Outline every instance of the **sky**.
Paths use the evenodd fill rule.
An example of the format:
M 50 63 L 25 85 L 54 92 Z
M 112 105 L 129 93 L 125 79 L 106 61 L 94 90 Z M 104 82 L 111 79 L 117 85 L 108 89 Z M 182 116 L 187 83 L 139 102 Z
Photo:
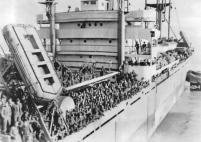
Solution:
M 179 30 L 180 30 L 184 31 L 189 40 L 192 44 L 192 45 L 196 50 L 196 60 L 200 60 L 201 62 L 201 0 L 172 0 L 173 5 L 172 14 L 172 27 L 173 29 L 177 34 Z M 44 0 L 1 0 L 0 5 L 1 12 L 0 13 L 0 26 L 1 30 L 6 24 L 30 24 L 36 26 L 37 26 L 36 21 L 36 15 L 38 14 L 45 13 L 45 9 L 44 5 L 40 5 L 38 2 Z M 56 0 L 57 4 L 57 11 L 61 12 L 62 11 L 67 11 L 69 5 L 71 5 L 72 9 L 72 11 L 76 7 L 80 7 L 80 0 Z M 144 7 L 144 0 L 130 0 L 132 9 L 143 9 Z M 1 44 L 4 48 L 5 47 L 5 43 L 2 39 L 2 35 L 0 33 L 0 46 Z M 148 1 L 152 2 L 155 0 L 149 0 Z

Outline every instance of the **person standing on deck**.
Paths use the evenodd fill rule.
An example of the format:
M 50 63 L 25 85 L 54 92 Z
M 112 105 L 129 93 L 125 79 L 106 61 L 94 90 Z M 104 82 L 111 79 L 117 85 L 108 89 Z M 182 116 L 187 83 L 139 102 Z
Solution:
M 16 106 L 15 111 L 16 119 L 15 117 L 16 121 L 20 121 L 21 120 L 22 112 L 22 105 L 19 98 L 18 98 L 16 102 L 15 108 Z
M 136 40 L 135 46 L 137 51 L 137 54 L 139 54 L 139 44 Z
M 8 101 L 8 102 L 11 109 L 11 126 L 15 126 L 13 125 L 18 121 L 15 121 L 15 105 L 12 99 L 10 97 Z

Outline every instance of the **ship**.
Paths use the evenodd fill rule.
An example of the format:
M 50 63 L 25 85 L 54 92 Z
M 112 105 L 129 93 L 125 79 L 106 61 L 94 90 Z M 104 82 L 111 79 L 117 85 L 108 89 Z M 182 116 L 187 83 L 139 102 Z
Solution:
M 130 92 L 130 97 L 120 102 L 115 106 L 104 112 L 103 116 L 86 125 L 85 127 L 75 132 L 69 134 L 58 141 L 79 142 L 103 141 L 108 142 L 124 142 L 129 141 L 144 142 L 148 140 L 179 98 L 183 91 L 185 86 L 186 76 L 191 60 L 192 52 L 192 48 L 184 33 L 180 32 L 181 39 L 175 39 L 171 36 L 171 12 L 172 2 L 164 0 L 157 0 L 156 3 L 149 3 L 149 1 L 145 0 L 145 11 L 141 10 L 131 11 L 129 0 L 81 0 L 81 7 L 71 11 L 71 7 L 65 12 L 55 13 L 56 2 L 53 0 L 47 0 L 44 2 L 39 2 L 46 7 L 46 17 L 42 14 L 37 16 L 37 23 L 41 26 L 39 30 L 31 26 L 23 25 L 9 25 L 3 28 L 3 33 L 14 59 L 14 63 L 25 85 L 29 87 L 29 92 L 33 94 L 32 99 L 38 102 L 47 102 L 53 100 L 57 100 L 60 106 L 76 105 L 75 100 L 71 97 L 66 97 L 62 92 L 70 93 L 71 91 L 75 91 L 95 86 L 100 83 L 108 81 L 115 82 L 120 75 L 126 76 L 134 73 L 138 80 L 145 83 L 144 87 L 138 88 L 136 92 Z M 104 68 L 108 73 L 93 77 L 88 80 L 67 86 L 63 86 L 59 77 L 51 63 L 55 60 L 61 64 L 75 71 L 86 65 L 95 66 L 97 71 L 102 72 Z M 45 132 L 48 141 L 54 141 L 53 136 L 40 116 L 40 122 Z M 169 26 L 167 27 L 168 37 L 162 37 L 162 30 L 164 21 Z M 150 16 L 151 9 L 155 10 L 154 16 Z M 168 18 L 165 17 L 168 10 Z

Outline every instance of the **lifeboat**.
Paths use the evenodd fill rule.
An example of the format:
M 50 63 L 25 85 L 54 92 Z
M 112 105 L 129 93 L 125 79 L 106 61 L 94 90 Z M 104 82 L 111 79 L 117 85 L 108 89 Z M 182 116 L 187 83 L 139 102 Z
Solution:
M 62 86 L 59 79 L 49 58 L 44 48 L 35 28 L 29 25 L 8 25 L 3 28 L 3 34 L 6 41 L 9 47 L 9 49 L 14 58 L 14 61 L 17 68 L 23 81 L 29 90 L 30 91 L 34 94 L 35 94 L 35 97 L 45 100 L 52 100 L 56 98 L 60 94 L 62 90 Z
M 187 72 L 186 82 L 187 81 L 191 83 L 201 83 L 201 72 L 196 71 L 198 72 L 194 71 L 191 70 Z

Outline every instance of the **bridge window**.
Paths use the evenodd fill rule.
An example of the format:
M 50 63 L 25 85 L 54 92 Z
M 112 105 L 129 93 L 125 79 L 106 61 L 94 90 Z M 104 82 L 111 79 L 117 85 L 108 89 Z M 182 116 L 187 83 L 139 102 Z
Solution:
M 93 5 L 96 5 L 96 1 L 91 1 L 92 6 Z
M 78 23 L 77 26 L 80 27 L 80 23 Z
M 84 21 L 81 26 L 81 28 L 86 28 L 86 23 Z
M 84 1 L 83 3 L 84 5 L 88 5 L 89 3 L 89 1 Z

